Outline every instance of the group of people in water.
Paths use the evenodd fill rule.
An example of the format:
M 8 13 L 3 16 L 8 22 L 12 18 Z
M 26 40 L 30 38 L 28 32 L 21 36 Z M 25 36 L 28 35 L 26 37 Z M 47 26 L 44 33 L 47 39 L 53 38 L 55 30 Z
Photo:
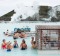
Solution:
M 20 38 L 24 38 L 28 35 L 23 32 L 15 32 L 13 36 L 14 39 Z
M 20 37 L 20 38 L 24 38 L 28 35 L 25 33 L 20 31 L 20 32 L 17 31 L 11 34 L 11 32 L 10 34 L 8 29 L 7 31 L 3 33 L 7 36 L 13 36 L 14 39 L 16 39 Z
M 16 40 L 14 40 L 14 44 L 12 46 L 12 43 L 10 41 L 8 42 L 7 43 L 5 39 L 3 39 L 1 47 L 2 49 L 6 49 L 7 51 L 11 51 L 13 47 L 14 48 L 20 48 L 22 50 L 26 50 L 27 49 L 27 45 L 25 40 L 23 39 L 20 45 L 20 47 L 18 44 Z M 36 49 L 37 46 L 35 40 L 34 42 L 34 37 L 32 37 L 31 44 L 32 44 L 32 48 Z
M 11 36 L 11 33 L 10 35 L 8 28 L 6 32 L 2 32 L 7 36 Z

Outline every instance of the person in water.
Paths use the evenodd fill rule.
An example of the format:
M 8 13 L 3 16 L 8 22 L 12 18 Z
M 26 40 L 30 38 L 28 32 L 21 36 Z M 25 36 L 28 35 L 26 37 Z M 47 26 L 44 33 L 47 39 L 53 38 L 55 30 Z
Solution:
M 7 48 L 7 44 L 5 39 L 3 39 L 2 48 L 2 49 L 6 49 Z
M 18 48 L 18 44 L 16 40 L 15 39 L 13 46 L 13 48 Z
M 19 37 L 19 33 L 17 32 L 15 32 L 13 36 L 13 39 L 17 39 Z
M 36 49 L 37 45 L 36 46 L 36 42 L 35 40 L 32 44 L 32 48 L 35 49 Z
M 32 44 L 32 48 L 36 49 L 37 45 L 36 46 L 36 41 L 34 41 L 34 37 L 32 37 L 31 44 Z
M 21 38 L 25 38 L 27 36 L 26 33 L 22 32 L 19 32 L 19 37 Z
M 9 35 L 9 31 L 8 28 L 5 34 L 5 35 Z
M 27 45 L 24 39 L 23 38 L 21 45 L 20 46 L 21 50 L 23 50 L 27 49 Z
M 9 42 L 8 41 L 7 47 L 7 51 L 11 51 L 12 47 L 11 43 Z
M 32 45 L 34 41 L 34 37 L 32 37 L 31 43 Z

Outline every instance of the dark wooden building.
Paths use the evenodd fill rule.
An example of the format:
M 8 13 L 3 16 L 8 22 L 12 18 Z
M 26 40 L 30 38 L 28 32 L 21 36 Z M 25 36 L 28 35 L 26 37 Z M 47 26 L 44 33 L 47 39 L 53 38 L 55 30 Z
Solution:
M 60 26 L 58 25 L 37 25 L 36 28 L 36 37 L 35 41 L 36 39 L 37 48 L 41 50 L 59 50 L 60 48 Z

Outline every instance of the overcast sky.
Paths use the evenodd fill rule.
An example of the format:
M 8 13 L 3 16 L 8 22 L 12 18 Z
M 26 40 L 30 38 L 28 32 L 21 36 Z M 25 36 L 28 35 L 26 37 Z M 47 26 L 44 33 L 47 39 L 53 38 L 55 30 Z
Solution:
M 16 8 L 17 5 L 22 5 L 20 6 L 24 5 L 26 6 L 37 5 L 46 5 L 53 6 L 60 5 L 60 0 L 0 0 L 0 16 L 3 15 L 8 12 Z

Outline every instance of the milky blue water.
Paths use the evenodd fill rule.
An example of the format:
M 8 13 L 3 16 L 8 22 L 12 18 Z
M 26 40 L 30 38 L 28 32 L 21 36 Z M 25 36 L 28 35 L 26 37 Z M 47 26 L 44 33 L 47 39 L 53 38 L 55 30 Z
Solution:
M 38 56 L 38 54 L 37 50 L 31 48 L 31 36 L 24 38 L 26 42 L 27 46 L 27 50 L 22 50 L 19 48 L 15 49 L 13 48 L 11 52 L 7 52 L 6 50 L 2 50 L 1 48 L 1 44 L 3 39 L 6 39 L 7 43 L 9 41 L 11 41 L 11 42 L 13 46 L 14 40 L 12 36 L 9 37 L 4 35 L 4 34 L 2 33 L 8 29 L 9 31 L 13 31 L 16 26 L 17 28 L 22 26 L 20 24 L 16 24 L 8 23 L 6 24 L 4 23 L 0 24 L 0 25 L 0 55 L 3 56 Z M 21 39 L 22 38 L 18 38 L 17 40 L 19 47 L 21 43 L 23 38 Z M 24 26 L 23 24 L 22 28 Z
M 19 55 L 24 56 L 38 56 L 38 54 L 37 50 L 31 48 L 31 44 L 30 43 L 31 39 L 32 38 L 29 37 L 25 38 L 28 48 L 26 49 L 28 50 L 21 50 L 20 48 L 14 49 L 13 48 L 11 52 L 8 52 L 5 50 L 0 49 L 0 55 L 3 56 L 21 56 Z M 14 41 L 12 37 L 6 37 L 6 39 L 5 37 L 6 41 L 11 41 L 12 45 L 13 44 L 13 40 Z M 20 46 L 22 39 L 20 37 L 18 40 L 17 38 L 18 45 Z
M 8 28 L 9 31 L 13 31 L 15 27 L 16 28 L 20 28 L 28 26 L 31 28 L 31 31 L 35 31 L 35 27 L 35 23 L 30 23 L 32 24 L 26 23 L 27 24 L 23 23 L 6 23 L 8 24 L 4 23 L 1 23 L 0 26 L 0 56 L 60 56 L 60 51 L 56 50 L 54 51 L 50 50 L 50 52 L 48 52 L 46 49 L 46 53 L 48 53 L 57 51 L 57 55 L 56 53 L 49 54 L 45 54 L 40 50 L 39 49 L 40 54 L 37 52 L 39 51 L 31 48 L 31 36 L 25 38 L 27 45 L 28 46 L 27 50 L 20 50 L 20 48 L 14 49 L 13 48 L 11 52 L 7 52 L 6 50 L 2 50 L 1 48 L 1 44 L 3 39 L 6 39 L 7 43 L 9 40 L 10 42 L 11 40 L 12 46 L 14 41 L 11 35 L 10 37 L 4 35 L 3 32 L 7 30 Z M 17 40 L 19 47 L 22 41 L 21 37 L 20 39 L 19 37 Z M 36 24 L 37 26 L 38 24 L 39 23 Z

